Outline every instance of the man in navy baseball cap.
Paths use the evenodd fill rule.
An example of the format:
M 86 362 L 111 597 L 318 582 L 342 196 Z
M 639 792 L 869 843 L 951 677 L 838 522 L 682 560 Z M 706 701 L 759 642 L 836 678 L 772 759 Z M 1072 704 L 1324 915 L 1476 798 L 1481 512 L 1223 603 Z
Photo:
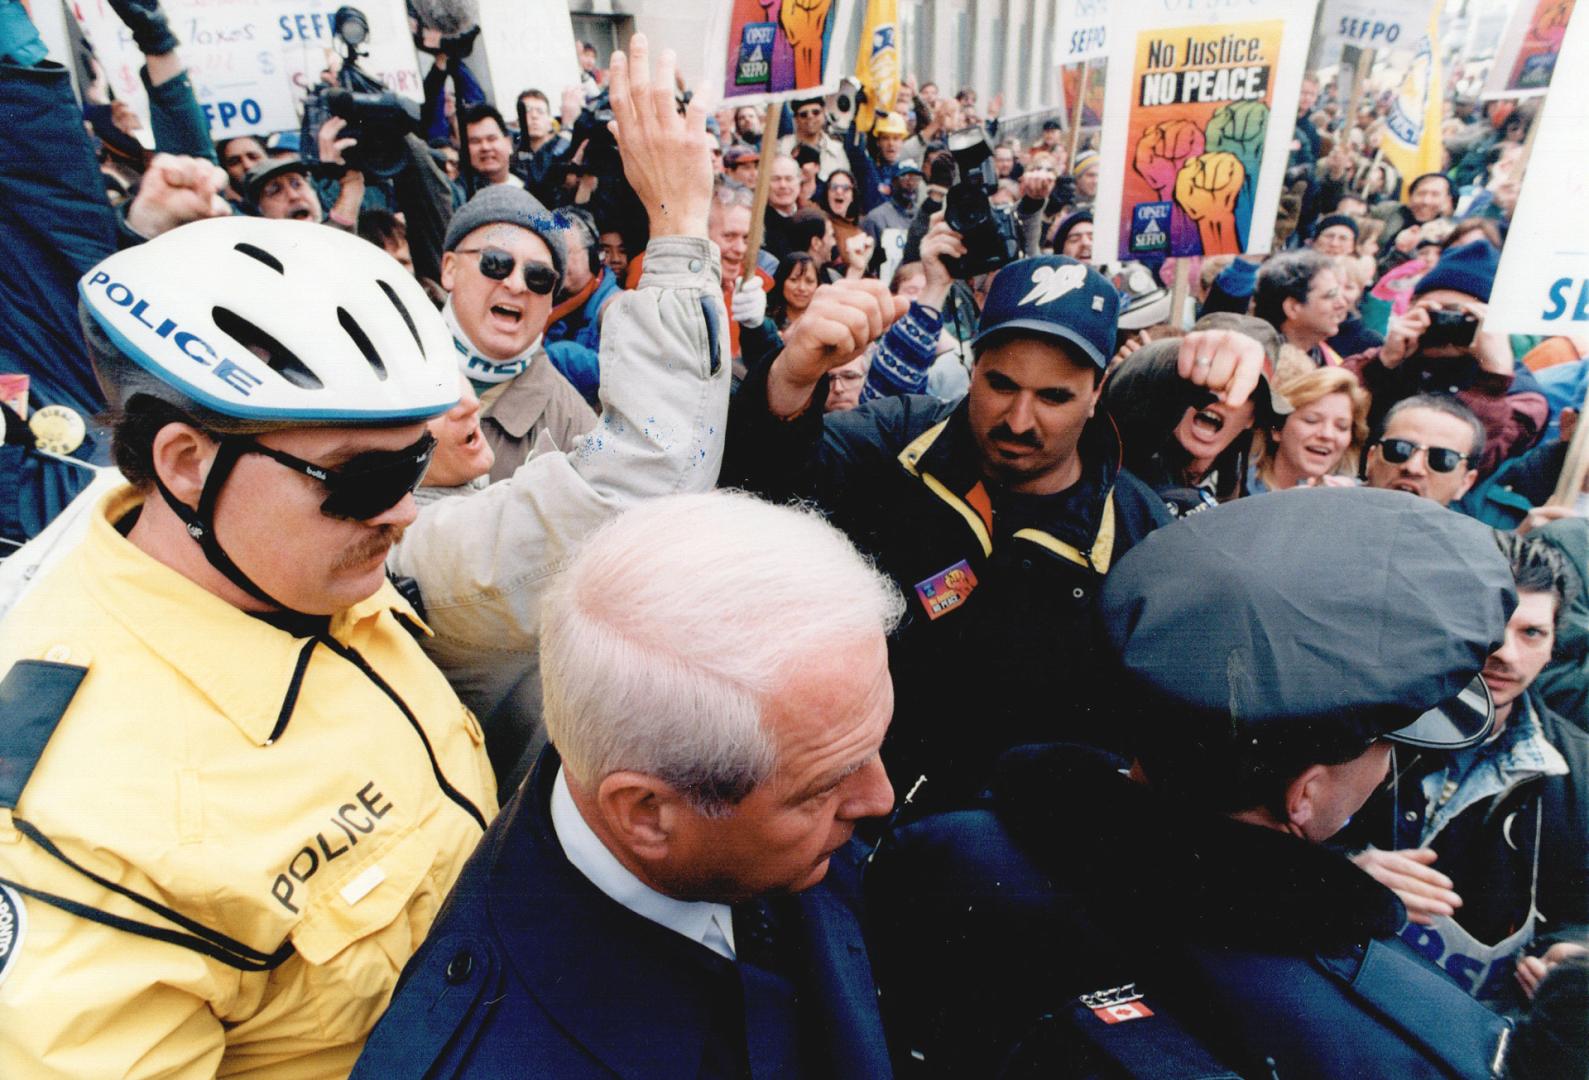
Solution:
M 979 793 L 999 752 L 1024 742 L 1107 738 L 1109 727 L 1086 720 L 1095 672 L 1090 627 L 1093 601 L 1113 562 L 1168 517 L 1162 500 L 1121 466 L 1122 450 L 1112 421 L 1096 414 L 1103 377 L 1114 348 L 1119 294 L 1099 272 L 1064 256 L 1042 256 L 1007 264 L 992 278 L 975 339 L 969 389 L 961 401 L 943 401 L 924 393 L 942 316 L 917 304 L 890 329 L 906 305 L 874 280 L 822 286 L 772 363 L 751 371 L 734 400 L 721 482 L 780 498 L 798 496 L 816 501 L 896 582 L 910 612 L 890 651 L 896 716 L 883 757 L 897 792 L 907 792 L 925 775 L 912 809 L 952 807 Z M 1238 404 L 1256 387 L 1264 356 L 1257 341 L 1226 331 L 1185 337 L 1172 379 L 1186 379 Z M 860 408 L 824 417 L 828 372 L 854 359 L 881 336 Z M 940 219 L 920 242 L 929 287 L 949 281 L 941 260 L 965 255 L 962 239 Z M 922 353 L 909 347 L 917 338 L 929 343 Z

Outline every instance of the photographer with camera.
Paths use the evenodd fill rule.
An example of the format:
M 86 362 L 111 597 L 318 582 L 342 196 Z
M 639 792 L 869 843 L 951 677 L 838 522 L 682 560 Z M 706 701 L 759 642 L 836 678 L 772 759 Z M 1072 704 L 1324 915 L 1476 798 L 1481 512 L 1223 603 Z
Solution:
M 1516 364 L 1507 336 L 1481 330 L 1499 261 L 1499 252 L 1486 240 L 1476 240 L 1447 251 L 1414 288 L 1414 303 L 1404 315 L 1392 317 L 1384 345 L 1345 359 L 1344 365 L 1355 371 L 1374 399 L 1369 424 L 1378 430 L 1392 406 L 1408 397 L 1425 393 L 1452 394 L 1482 420 L 1486 435 L 1482 456 L 1471 464 L 1484 477 L 1502 461 L 1530 447 L 1548 420 L 1548 403 L 1532 375 Z
M 321 126 L 319 136 L 322 173 L 340 166 L 336 199 L 329 210 L 323 210 L 318 192 L 313 182 L 314 166 L 293 154 L 264 161 L 248 172 L 244 185 L 245 197 L 259 217 L 319 222 L 350 232 L 355 231 L 366 188 L 365 177 L 357 168 L 347 167 L 342 154 L 354 140 L 339 138 L 346 125 L 344 118 L 333 116 Z

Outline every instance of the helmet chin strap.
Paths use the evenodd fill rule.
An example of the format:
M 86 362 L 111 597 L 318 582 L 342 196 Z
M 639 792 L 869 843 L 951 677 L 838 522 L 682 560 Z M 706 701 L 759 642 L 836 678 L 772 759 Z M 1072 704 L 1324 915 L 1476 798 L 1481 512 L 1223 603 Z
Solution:
M 204 484 L 197 509 L 187 506 L 170 491 L 156 473 L 155 484 L 167 504 L 185 525 L 187 532 L 199 545 L 210 564 L 237 586 L 256 599 L 286 613 L 306 616 L 273 597 L 254 582 L 235 564 L 221 546 L 216 534 L 214 519 L 215 506 L 222 488 L 245 449 L 246 441 L 223 437 L 220 441 L 216 456 Z

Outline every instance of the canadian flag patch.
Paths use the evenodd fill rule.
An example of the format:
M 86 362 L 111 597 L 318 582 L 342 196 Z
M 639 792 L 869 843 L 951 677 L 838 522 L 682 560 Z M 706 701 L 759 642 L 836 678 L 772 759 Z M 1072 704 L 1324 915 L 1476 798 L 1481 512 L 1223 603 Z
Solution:
M 1106 1024 L 1113 1024 L 1149 1017 L 1153 1015 L 1152 1011 L 1142 1001 L 1139 1000 L 1092 1009 L 1093 1013 Z

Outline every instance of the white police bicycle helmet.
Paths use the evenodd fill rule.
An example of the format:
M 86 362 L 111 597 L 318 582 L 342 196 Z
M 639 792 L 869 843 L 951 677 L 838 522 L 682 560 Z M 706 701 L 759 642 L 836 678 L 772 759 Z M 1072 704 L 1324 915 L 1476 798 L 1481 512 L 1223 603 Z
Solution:
M 450 333 L 418 283 L 397 262 L 364 239 L 321 224 L 236 217 L 186 224 L 149 243 L 114 254 L 85 274 L 78 284 L 82 310 L 119 354 L 153 378 L 102 378 L 110 403 L 122 407 L 133 393 L 150 393 L 174 404 L 253 423 L 255 430 L 276 426 L 397 424 L 430 418 L 448 410 L 458 399 L 457 359 Z
M 248 453 L 269 456 L 327 485 L 324 513 L 366 521 L 403 498 L 421 481 L 435 443 L 428 433 L 406 450 L 372 453 L 333 471 L 255 442 L 253 434 L 300 426 L 387 426 L 417 423 L 448 411 L 459 397 L 456 351 L 449 331 L 416 280 L 391 257 L 365 240 L 322 224 L 232 217 L 184 225 L 151 242 L 113 254 L 79 281 L 80 317 L 99 380 L 111 405 L 124 411 L 140 395 L 166 402 L 220 439 L 196 507 L 178 500 L 155 473 L 154 484 L 212 565 L 252 596 L 290 613 L 234 563 L 216 536 L 214 513 L 219 494 L 239 458 Z

